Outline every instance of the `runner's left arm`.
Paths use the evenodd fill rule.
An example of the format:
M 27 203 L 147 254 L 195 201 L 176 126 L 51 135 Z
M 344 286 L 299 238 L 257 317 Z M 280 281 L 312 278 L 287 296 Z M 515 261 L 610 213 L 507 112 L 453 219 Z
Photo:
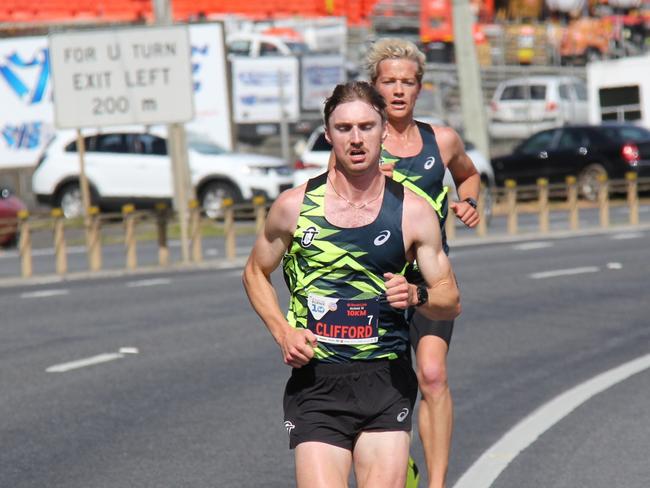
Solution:
M 471 159 L 466 152 L 463 141 L 454 129 L 447 127 L 436 127 L 435 132 L 443 160 L 453 179 L 457 189 L 458 201 L 450 202 L 450 208 L 458 218 L 468 227 L 475 227 L 478 223 L 480 218 L 477 210 L 464 200 L 468 198 L 478 201 L 480 189 L 480 176 Z

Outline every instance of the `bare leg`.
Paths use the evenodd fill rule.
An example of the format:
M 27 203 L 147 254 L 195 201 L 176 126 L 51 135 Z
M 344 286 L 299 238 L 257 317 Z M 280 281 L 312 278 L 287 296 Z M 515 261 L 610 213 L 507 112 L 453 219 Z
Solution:
M 346 449 L 321 442 L 305 442 L 299 444 L 295 450 L 297 488 L 347 488 L 348 480 L 352 462 L 352 452 Z
M 410 438 L 409 433 L 404 431 L 392 431 L 388 432 L 364 432 L 359 435 L 353 452 L 354 466 L 357 483 L 360 488 L 387 488 L 404 487 L 406 480 L 406 475 Z
M 428 335 L 421 338 L 416 351 L 417 373 L 419 386 L 422 393 L 422 398 L 419 410 L 419 432 L 425 455 L 429 482 L 429 488 L 441 488 L 445 487 L 451 441 L 453 421 L 453 405 L 450 391 L 447 380 L 446 360 L 448 347 L 445 341 L 436 336 Z

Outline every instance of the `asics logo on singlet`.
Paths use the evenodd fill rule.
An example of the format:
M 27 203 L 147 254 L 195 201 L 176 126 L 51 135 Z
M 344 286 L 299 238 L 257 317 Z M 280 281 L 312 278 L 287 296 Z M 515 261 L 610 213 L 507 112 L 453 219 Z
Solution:
M 397 416 L 396 418 L 398 422 L 403 422 L 407 417 L 409 413 L 409 409 L 407 408 L 403 408 Z
M 379 234 L 374 240 L 373 242 L 375 246 L 380 246 L 384 244 L 390 237 L 391 233 L 389 230 L 382 230 Z
M 429 156 L 431 157 L 427 158 L 424 164 L 424 169 L 428 170 L 431 169 L 434 165 L 436 161 L 435 157 L 433 156 Z
M 319 233 L 319 230 L 315 227 L 311 226 L 303 231 L 303 235 L 301 239 L 301 245 L 304 247 L 309 247 L 313 241 Z
M 296 427 L 295 426 L 291 421 L 288 420 L 284 422 L 284 426 L 287 431 L 287 432 L 290 436 L 292 430 Z

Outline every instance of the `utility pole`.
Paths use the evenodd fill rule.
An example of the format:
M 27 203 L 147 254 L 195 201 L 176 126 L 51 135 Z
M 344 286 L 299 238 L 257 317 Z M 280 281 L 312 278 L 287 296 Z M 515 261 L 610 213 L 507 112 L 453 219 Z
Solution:
M 183 123 L 172 123 L 167 126 L 168 140 L 168 154 L 171 158 L 174 206 L 177 210 L 180 227 L 182 262 L 187 263 L 190 257 L 189 246 L 188 211 L 188 201 L 194 198 L 189 172 L 187 154 L 187 146 L 185 129 Z M 173 25 L 171 0 L 152 0 L 154 12 L 154 24 L 159 25 Z
M 454 44 L 455 57 L 459 80 L 461 105 L 466 139 L 473 142 L 482 154 L 489 158 L 490 154 L 486 115 L 481 84 L 481 77 L 472 30 L 473 17 L 470 7 L 469 0 L 452 0 L 453 18 Z

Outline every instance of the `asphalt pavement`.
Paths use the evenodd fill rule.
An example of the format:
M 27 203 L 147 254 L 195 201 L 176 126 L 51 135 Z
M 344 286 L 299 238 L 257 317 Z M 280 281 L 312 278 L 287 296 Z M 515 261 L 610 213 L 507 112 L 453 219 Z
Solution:
M 250 308 L 240 283 L 241 260 L 207 269 L 110 276 L 28 284 L 23 281 L 0 287 L 0 422 L 0 486 L 16 488 L 191 487 L 293 487 L 293 462 L 282 423 L 281 394 L 289 374 L 271 337 Z M 514 242 L 486 241 L 453 247 L 452 261 L 461 286 L 463 312 L 456 325 L 449 356 L 449 369 L 456 419 L 448 486 L 459 486 L 473 472 L 483 480 L 471 488 L 600 487 L 646 488 L 650 479 L 649 453 L 650 421 L 648 410 L 650 336 L 647 279 L 650 274 L 649 229 L 643 228 L 559 238 L 531 237 Z M 283 308 L 288 300 L 280 274 L 274 276 Z M 422 465 L 422 450 L 415 434 L 412 453 Z

